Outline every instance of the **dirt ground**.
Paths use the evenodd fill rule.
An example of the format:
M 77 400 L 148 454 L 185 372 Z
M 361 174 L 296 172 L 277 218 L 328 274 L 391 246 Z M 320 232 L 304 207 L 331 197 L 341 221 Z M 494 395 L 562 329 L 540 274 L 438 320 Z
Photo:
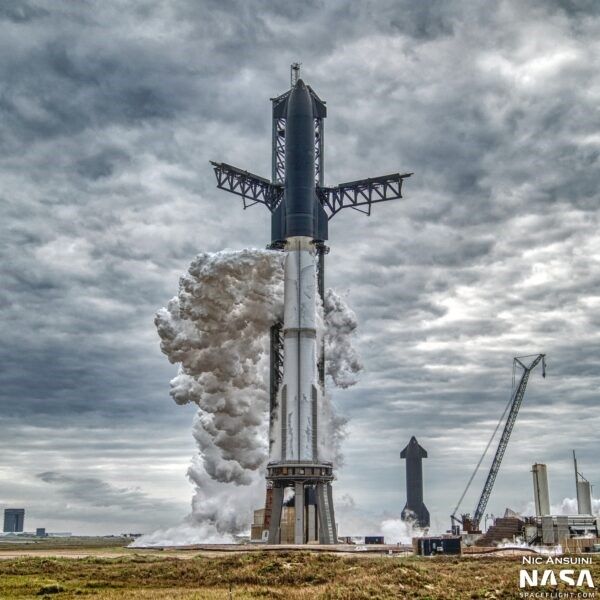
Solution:
M 492 555 L 429 558 L 408 556 L 404 553 L 374 555 L 361 552 L 351 554 L 284 549 L 279 551 L 226 552 L 212 549 L 166 550 L 125 549 L 123 540 L 113 540 L 111 544 L 98 544 L 86 547 L 83 543 L 63 544 L 54 549 L 47 544 L 7 548 L 0 544 L 0 600 L 88 598 L 96 600 L 135 599 L 203 600 L 208 599 L 238 600 L 256 598 L 351 600 L 382 599 L 401 599 L 444 600 L 521 598 L 518 582 L 523 558 Z M 589 567 L 595 580 L 600 582 L 600 559 Z M 564 585 L 553 590 L 568 591 Z

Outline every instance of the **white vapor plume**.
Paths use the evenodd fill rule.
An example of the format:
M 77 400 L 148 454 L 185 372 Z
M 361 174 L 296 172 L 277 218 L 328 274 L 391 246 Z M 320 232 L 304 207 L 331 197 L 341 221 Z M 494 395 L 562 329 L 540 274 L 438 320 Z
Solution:
M 513 549 L 530 549 L 542 555 L 549 556 L 561 556 L 563 553 L 563 549 L 561 544 L 553 546 L 546 546 L 528 545 L 522 538 L 515 541 L 506 541 L 499 543 L 496 547 L 500 549 L 504 549 L 508 550 Z
M 204 253 L 197 256 L 181 279 L 179 295 L 157 313 L 155 321 L 161 341 L 161 349 L 172 363 L 180 363 L 180 372 L 171 382 L 171 395 L 178 404 L 196 403 L 199 408 L 194 425 L 193 433 L 202 454 L 202 465 L 210 477 L 219 482 L 249 485 L 252 481 L 251 473 L 261 467 L 268 446 L 264 416 L 268 407 L 266 375 L 268 364 L 268 333 L 270 325 L 281 317 L 283 290 L 282 253 L 269 251 L 245 250 L 237 252 Z M 193 464 L 190 470 L 193 479 L 196 468 Z
M 559 504 L 551 504 L 550 509 L 552 515 L 577 515 L 578 511 L 577 498 L 564 497 Z M 520 511 L 520 514 L 525 515 L 535 515 L 535 503 L 531 501 L 526 504 L 524 509 Z M 600 499 L 592 498 L 592 512 L 594 516 L 600 516 Z
M 198 407 L 192 431 L 199 450 L 187 472 L 196 490 L 192 502 L 192 513 L 182 525 L 139 538 L 134 545 L 177 545 L 202 542 L 233 541 L 232 535 L 248 529 L 253 509 L 264 504 L 265 468 L 268 457 L 268 408 L 269 328 L 283 316 L 283 252 L 248 249 L 199 254 L 181 278 L 178 295 L 156 314 L 155 322 L 161 341 L 161 349 L 171 362 L 180 364 L 179 373 L 171 382 L 171 396 L 177 404 L 195 403 Z M 344 388 L 354 384 L 362 366 L 349 338 L 357 327 L 356 316 L 333 291 L 327 290 L 323 312 L 326 352 L 326 369 L 335 384 Z M 329 429 L 332 442 L 327 450 L 334 461 L 341 462 L 340 445 L 344 435 L 345 420 L 337 417 L 328 398 L 322 407 L 329 418 Z
M 355 313 L 351 310 L 342 298 L 331 289 L 325 291 L 324 312 L 324 318 L 326 330 L 325 347 L 325 353 L 327 358 L 326 371 L 332 378 L 336 386 L 346 388 L 355 384 L 358 380 L 357 375 L 363 368 L 358 354 L 352 345 L 351 337 L 357 328 L 358 324 Z
M 415 526 L 414 521 L 398 519 L 387 519 L 382 522 L 380 527 L 386 543 L 393 544 L 399 544 L 410 545 L 412 542 L 412 538 L 421 537 L 425 534 L 427 530 Z
M 344 389 L 355 385 L 358 381 L 358 375 L 363 368 L 360 358 L 352 343 L 352 337 L 358 326 L 356 315 L 339 295 L 333 289 L 326 289 L 325 294 L 323 312 L 323 318 L 325 333 L 325 358 L 326 374 L 330 376 L 335 386 Z M 332 461 L 338 468 L 344 464 L 341 446 L 346 434 L 346 427 L 347 420 L 336 412 L 332 404 L 330 395 L 325 393 L 323 397 L 322 413 L 326 426 L 321 428 L 319 443 L 319 454 L 325 460 Z
M 552 505 L 551 510 L 552 514 L 561 515 L 574 515 L 578 514 L 578 508 L 577 499 L 568 497 L 563 499 L 559 505 Z M 596 516 L 600 516 L 600 499 L 596 499 L 592 498 L 592 513 Z

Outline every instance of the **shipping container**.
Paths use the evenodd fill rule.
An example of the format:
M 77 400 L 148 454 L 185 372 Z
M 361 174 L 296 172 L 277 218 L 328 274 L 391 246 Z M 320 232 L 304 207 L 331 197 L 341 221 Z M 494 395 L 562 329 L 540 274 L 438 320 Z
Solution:
M 446 537 L 428 537 L 414 538 L 413 542 L 416 547 L 416 554 L 424 556 L 430 556 L 438 554 L 457 555 L 461 555 L 461 540 L 460 536 L 448 536 Z
M 366 535 L 364 544 L 375 544 L 382 545 L 386 542 L 384 542 L 384 537 L 382 536 L 367 536 Z

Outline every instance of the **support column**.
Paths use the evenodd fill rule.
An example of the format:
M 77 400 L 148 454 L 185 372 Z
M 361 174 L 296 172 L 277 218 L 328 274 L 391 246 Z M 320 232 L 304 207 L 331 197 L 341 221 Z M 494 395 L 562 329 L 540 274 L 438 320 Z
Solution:
M 315 490 L 314 486 L 310 486 L 306 488 L 307 500 L 307 504 L 306 511 L 307 525 L 306 529 L 307 533 L 307 542 L 318 542 L 318 530 L 317 507 L 316 503 Z
M 272 492 L 272 500 L 271 515 L 269 529 L 268 544 L 276 544 L 280 543 L 280 526 L 284 492 L 284 488 L 280 487 L 273 487 Z
M 295 544 L 304 544 L 304 511 L 305 507 L 304 498 L 304 484 L 301 482 L 296 482 L 295 487 Z
M 316 485 L 317 497 L 317 508 L 319 520 L 319 540 L 321 544 L 333 544 L 337 543 L 337 539 L 335 517 L 333 509 L 332 488 L 330 483 L 320 482 Z
M 326 482 L 326 489 L 328 501 L 329 513 L 329 517 L 331 524 L 332 532 L 331 543 L 336 545 L 338 541 L 337 534 L 337 526 L 335 518 L 334 505 L 333 501 L 332 486 L 330 482 Z

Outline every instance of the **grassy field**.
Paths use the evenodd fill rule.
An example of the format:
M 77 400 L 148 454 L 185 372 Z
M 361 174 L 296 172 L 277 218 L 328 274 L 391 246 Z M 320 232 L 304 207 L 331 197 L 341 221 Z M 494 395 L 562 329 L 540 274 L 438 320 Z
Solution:
M 88 597 L 99 600 L 134 599 L 247 599 L 254 598 L 307 599 L 432 599 L 519 598 L 518 582 L 519 558 L 416 558 L 345 556 L 304 552 L 270 553 L 254 553 L 211 556 L 192 554 L 191 558 L 162 556 L 158 553 L 140 554 L 124 557 L 51 558 L 26 556 L 15 559 L 0 560 L 0 599 L 5 600 L 35 598 L 59 599 Z M 596 561 L 594 578 L 600 582 L 600 562 Z
M 76 550 L 81 549 L 87 552 L 97 549 L 116 549 L 121 550 L 131 543 L 131 539 L 120 537 L 79 537 L 74 536 L 65 538 L 43 537 L 30 537 L 4 538 L 0 537 L 0 558 L 2 555 L 2 551 L 20 551 L 43 550 Z

